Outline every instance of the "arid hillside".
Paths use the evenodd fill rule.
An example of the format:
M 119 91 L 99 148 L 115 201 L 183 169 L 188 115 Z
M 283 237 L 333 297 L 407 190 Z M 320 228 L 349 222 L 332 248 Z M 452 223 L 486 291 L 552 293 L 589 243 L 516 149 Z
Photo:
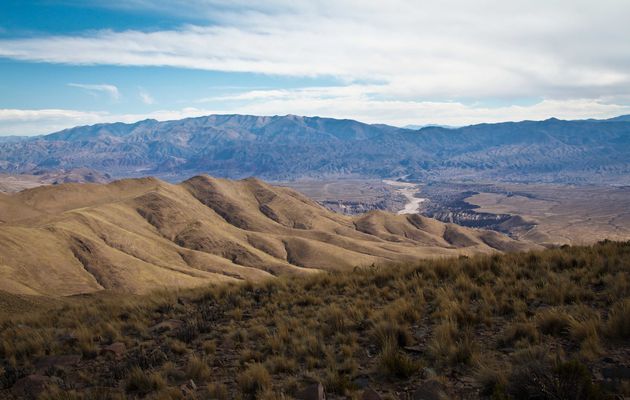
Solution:
M 497 400 L 621 399 L 630 396 L 630 243 L 603 242 L 591 247 L 565 247 L 532 252 L 419 261 L 411 264 L 274 279 L 256 283 L 238 283 L 186 290 L 162 291 L 140 296 L 105 291 L 89 295 L 56 298 L 44 303 L 16 295 L 0 295 L 0 399 L 84 400 L 166 399 L 321 400 L 317 383 L 328 400 L 492 399 Z
M 0 194 L 0 290 L 16 294 L 63 296 L 109 289 L 137 293 L 165 287 L 190 287 L 245 279 L 253 281 L 279 275 L 305 275 L 321 270 L 347 270 L 364 265 L 410 262 L 416 259 L 531 249 L 536 246 L 515 241 L 494 232 L 464 228 L 415 215 L 395 215 L 383 212 L 372 212 L 355 217 L 337 215 L 291 189 L 271 186 L 255 179 L 233 181 L 198 176 L 176 185 L 151 178 L 123 180 L 107 184 L 66 184 L 29 189 L 12 195 Z

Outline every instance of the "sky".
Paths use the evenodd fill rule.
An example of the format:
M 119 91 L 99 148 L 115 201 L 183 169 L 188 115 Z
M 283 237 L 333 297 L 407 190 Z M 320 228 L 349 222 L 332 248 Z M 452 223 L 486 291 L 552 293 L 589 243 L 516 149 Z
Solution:
M 384 123 L 398 126 L 433 124 L 458 126 L 476 123 L 522 120 L 604 118 L 630 113 L 630 1 L 624 0 L 399 0 L 379 1 L 365 0 L 259 1 L 193 0 L 185 1 L 163 0 L 0 0 L 0 135 L 31 135 L 48 133 L 72 126 L 116 121 L 131 122 L 147 118 L 164 120 L 211 114 L 301 115 L 356 119 L 367 123 Z

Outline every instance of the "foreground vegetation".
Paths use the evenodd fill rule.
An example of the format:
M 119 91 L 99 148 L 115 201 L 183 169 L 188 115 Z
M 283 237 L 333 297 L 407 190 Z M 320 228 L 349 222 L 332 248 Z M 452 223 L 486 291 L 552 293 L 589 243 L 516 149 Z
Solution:
M 72 298 L 0 321 L 0 398 L 34 396 L 44 399 L 118 399 L 144 397 L 158 399 L 198 398 L 203 399 L 291 399 L 310 382 L 321 382 L 331 398 L 360 398 L 368 386 L 385 398 L 406 399 L 419 389 L 449 398 L 538 399 L 595 399 L 630 394 L 630 243 L 603 242 L 591 247 L 568 247 L 538 252 L 427 261 L 414 265 L 365 268 L 345 273 L 323 273 L 300 279 L 277 279 L 258 284 L 236 284 L 179 292 L 162 292 L 139 298 L 108 293 Z

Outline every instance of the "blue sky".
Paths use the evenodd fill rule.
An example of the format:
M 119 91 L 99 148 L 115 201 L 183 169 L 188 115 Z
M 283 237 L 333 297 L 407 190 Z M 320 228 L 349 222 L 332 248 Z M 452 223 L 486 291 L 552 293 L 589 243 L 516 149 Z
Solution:
M 47 133 L 75 125 L 117 121 L 131 122 L 144 118 L 171 119 L 215 113 L 292 114 L 325 116 L 399 125 L 435 123 L 453 125 L 526 119 L 607 117 L 630 113 L 630 54 L 628 50 L 630 2 L 622 0 L 585 1 L 465 0 L 420 1 L 321 0 L 306 2 L 275 0 L 258 2 L 214 0 L 169 1 L 146 0 L 112 1 L 51 0 L 31 1 L 3 0 L 0 4 L 0 135 L 27 135 Z

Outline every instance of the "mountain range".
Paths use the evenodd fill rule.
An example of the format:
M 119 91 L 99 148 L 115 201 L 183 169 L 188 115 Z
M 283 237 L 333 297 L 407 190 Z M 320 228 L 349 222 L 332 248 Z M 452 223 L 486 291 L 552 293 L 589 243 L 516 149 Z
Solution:
M 89 168 L 120 178 L 153 175 L 173 182 L 201 173 L 230 178 L 258 177 L 276 181 L 302 178 L 347 177 L 385 178 L 406 176 L 410 180 L 491 180 L 521 182 L 602 183 L 630 184 L 630 118 L 626 116 L 605 120 L 583 120 L 569 121 L 554 119 L 491 124 L 482 124 L 456 128 L 430 126 L 415 130 L 383 125 L 371 125 L 356 121 L 291 115 L 266 117 L 243 115 L 212 115 L 173 121 L 145 120 L 131 124 L 115 123 L 76 127 L 44 136 L 0 141 L 0 173 L 26 173 L 38 170 Z

